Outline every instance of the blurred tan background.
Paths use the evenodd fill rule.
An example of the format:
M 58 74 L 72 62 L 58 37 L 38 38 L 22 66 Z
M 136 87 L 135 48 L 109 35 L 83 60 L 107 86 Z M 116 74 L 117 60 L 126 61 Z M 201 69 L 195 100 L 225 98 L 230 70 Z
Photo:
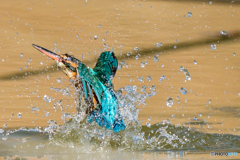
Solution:
M 140 110 L 139 119 L 144 126 L 150 116 L 152 124 L 168 119 L 174 124 L 189 126 L 204 132 L 215 133 L 228 133 L 240 135 L 239 121 L 240 115 L 240 50 L 239 46 L 240 34 L 240 6 L 238 2 L 224 1 L 164 1 L 148 0 L 144 1 L 112 0 L 99 1 L 95 0 L 77 1 L 61 1 L 53 0 L 31 1 L 23 0 L 15 1 L 1 1 L 0 10 L 0 71 L 0 127 L 12 128 L 46 126 L 49 119 L 53 119 L 62 124 L 61 118 L 62 112 L 58 106 L 56 112 L 53 107 L 57 100 L 63 99 L 64 112 L 75 113 L 73 89 L 67 78 L 61 71 L 57 71 L 56 64 L 31 46 L 34 43 L 61 54 L 68 53 L 80 59 L 92 68 L 101 52 L 113 48 L 119 62 L 124 61 L 128 64 L 118 71 L 114 79 L 115 89 L 128 85 L 147 86 L 147 93 L 151 85 L 156 85 L 157 94 L 146 101 L 148 105 L 137 106 Z M 64 96 L 50 87 L 63 89 L 69 86 L 72 96 Z M 179 73 L 179 66 L 186 67 L 191 74 L 191 81 L 186 81 L 183 72 Z M 173 98 L 174 103 L 172 107 L 165 105 L 168 97 Z M 56 100 L 49 103 L 43 100 L 44 94 Z M 178 90 L 182 87 L 186 88 L 188 92 L 185 96 Z M 40 107 L 40 111 L 31 112 L 32 107 Z M 160 83 L 159 80 L 163 74 L 167 78 Z M 154 57 L 158 54 L 159 61 L 154 63 Z M 210 44 L 216 44 L 216 50 L 212 50 Z M 227 35 L 220 35 L 221 30 L 227 31 Z M 143 69 L 141 66 L 141 62 L 148 62 Z M 147 76 L 152 76 L 152 81 L 147 81 Z M 157 47 L 155 43 L 162 43 L 162 47 Z M 143 75 L 143 83 L 137 80 Z M 61 78 L 62 83 L 57 82 L 57 78 Z M 20 111 L 22 118 L 16 117 Z M 192 12 L 192 16 L 188 17 L 188 12 Z M 140 53 L 139 59 L 134 58 Z M 140 49 L 134 52 L 135 47 Z M 132 55 L 127 56 L 130 51 Z M 44 115 L 49 112 L 49 116 Z M 94 39 L 95 34 L 98 38 Z M 192 63 L 196 60 L 197 64 Z

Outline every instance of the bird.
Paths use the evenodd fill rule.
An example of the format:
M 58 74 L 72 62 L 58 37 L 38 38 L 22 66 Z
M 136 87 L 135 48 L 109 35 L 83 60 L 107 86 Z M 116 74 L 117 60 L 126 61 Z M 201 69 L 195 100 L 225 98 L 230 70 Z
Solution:
M 117 108 L 118 100 L 115 92 L 113 86 L 112 80 L 116 73 L 118 65 L 118 61 L 113 51 L 106 51 L 101 53 L 94 68 L 87 67 L 84 63 L 73 56 L 66 53 L 66 54 L 59 55 L 53 52 L 35 44 L 32 44 L 33 47 L 57 62 L 57 64 L 65 74 L 69 77 L 71 81 L 74 81 L 74 85 L 75 89 L 79 89 L 82 94 L 82 98 L 87 105 L 86 110 L 87 122 L 91 123 L 94 121 L 100 126 L 115 132 L 120 132 L 126 128 L 124 121 Z

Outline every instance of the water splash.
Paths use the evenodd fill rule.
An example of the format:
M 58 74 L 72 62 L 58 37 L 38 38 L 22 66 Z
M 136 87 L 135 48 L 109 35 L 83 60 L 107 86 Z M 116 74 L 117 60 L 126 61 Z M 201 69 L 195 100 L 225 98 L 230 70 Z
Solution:
M 168 119 L 156 124 L 150 124 L 151 117 L 144 127 L 139 121 L 138 116 L 140 111 L 138 106 L 146 105 L 146 99 L 151 97 L 156 87 L 152 84 L 149 94 L 145 85 L 138 92 L 138 86 L 127 86 L 116 90 L 116 95 L 118 98 L 118 108 L 127 128 L 119 133 L 115 133 L 111 130 L 99 126 L 95 122 L 89 123 L 86 119 L 85 111 L 86 105 L 82 99 L 76 98 L 75 103 L 77 110 L 76 114 L 69 114 L 62 111 L 63 115 L 62 116 L 65 123 L 63 125 L 59 125 L 55 120 L 48 120 L 48 126 L 44 128 L 39 127 L 35 128 L 23 128 L 12 130 L 7 130 L 1 129 L 0 139 L 3 139 L 0 143 L 0 153 L 4 153 L 8 155 L 15 155 L 19 153 L 30 153 L 34 155 L 48 155 L 69 154 L 76 153 L 76 155 L 82 153 L 111 152 L 115 150 L 120 151 L 144 151 L 148 150 L 153 151 L 181 150 L 200 151 L 206 150 L 240 148 L 240 137 L 238 136 L 225 134 L 211 134 L 199 132 L 187 127 L 175 125 L 172 125 L 170 120 Z M 73 93 L 71 93 L 68 87 L 64 89 L 51 88 L 65 95 L 81 97 L 81 91 L 77 90 Z M 58 100 L 55 105 L 62 105 L 62 101 Z M 37 111 L 40 109 L 31 107 L 33 111 Z M 66 120 L 66 118 L 70 118 L 70 120 Z

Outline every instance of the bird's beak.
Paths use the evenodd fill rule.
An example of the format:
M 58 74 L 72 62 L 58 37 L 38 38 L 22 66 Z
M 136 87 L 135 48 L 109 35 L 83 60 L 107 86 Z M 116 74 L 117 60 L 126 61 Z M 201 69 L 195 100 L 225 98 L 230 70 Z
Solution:
M 62 58 L 60 57 L 61 56 L 44 48 L 34 44 L 31 45 L 38 50 L 46 55 L 52 59 L 57 61 L 60 62 L 62 61 Z

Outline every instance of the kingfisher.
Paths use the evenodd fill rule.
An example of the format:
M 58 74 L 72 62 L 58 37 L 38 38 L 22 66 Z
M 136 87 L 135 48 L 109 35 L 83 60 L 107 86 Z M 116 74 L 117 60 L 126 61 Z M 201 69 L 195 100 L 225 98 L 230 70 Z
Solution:
M 111 81 L 115 75 L 118 67 L 118 62 L 114 52 L 110 51 L 106 51 L 101 53 L 94 68 L 87 67 L 82 61 L 69 54 L 65 54 L 59 55 L 42 47 L 32 43 L 32 46 L 41 52 L 57 62 L 58 65 L 61 69 L 71 80 L 75 82 L 74 87 L 80 89 L 84 100 L 87 105 L 86 111 L 87 119 L 88 123 L 95 121 L 98 125 L 107 129 L 111 129 L 115 132 L 119 132 L 125 129 L 126 127 L 117 107 L 118 102 L 117 97 L 113 88 L 113 85 Z

